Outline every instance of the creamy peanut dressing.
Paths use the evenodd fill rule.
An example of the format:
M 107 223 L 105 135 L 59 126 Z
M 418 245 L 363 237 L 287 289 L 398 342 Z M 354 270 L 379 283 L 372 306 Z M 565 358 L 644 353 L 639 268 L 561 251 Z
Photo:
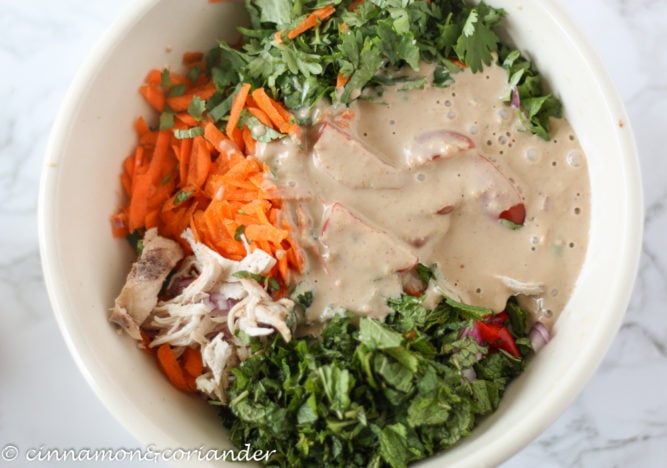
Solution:
M 523 130 L 515 111 L 499 100 L 507 91 L 505 69 L 490 66 L 484 73 L 460 72 L 450 87 L 405 91 L 386 87 L 380 102 L 356 101 L 348 113 L 324 112 L 329 115 L 300 140 L 285 140 L 260 148 L 258 157 L 269 163 L 287 201 L 287 211 L 306 258 L 306 268 L 299 280 L 299 290 L 313 290 L 314 300 L 306 315 L 311 324 L 325 319 L 343 307 L 359 314 L 382 317 L 389 311 L 385 300 L 398 296 L 410 280 L 409 272 L 418 263 L 436 266 L 439 292 L 467 303 L 502 311 L 509 296 L 515 295 L 543 322 L 549 326 L 566 303 L 580 270 L 587 244 L 589 209 L 589 181 L 585 158 L 573 131 L 566 120 L 552 120 L 552 140 L 547 142 Z M 524 226 L 514 231 L 498 220 L 501 212 L 523 202 L 527 215 Z

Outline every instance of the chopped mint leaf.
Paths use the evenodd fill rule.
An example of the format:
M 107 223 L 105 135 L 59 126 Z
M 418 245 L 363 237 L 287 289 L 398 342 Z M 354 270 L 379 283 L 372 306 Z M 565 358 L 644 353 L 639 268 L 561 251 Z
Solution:
M 468 336 L 458 339 L 459 331 L 470 321 L 454 313 L 442 313 L 449 305 L 423 310 L 423 317 L 415 322 L 414 339 L 402 339 L 403 314 L 420 303 L 395 298 L 390 303 L 394 311 L 385 323 L 371 318 L 362 318 L 356 326 L 350 315 L 336 316 L 325 326 L 320 339 L 310 336 L 294 338 L 287 344 L 278 335 L 262 346 L 262 340 L 245 338 L 262 350 L 244 360 L 233 372 L 235 378 L 229 391 L 229 407 L 219 407 L 235 445 L 241 447 L 251 442 L 256 449 L 276 450 L 267 463 L 273 466 L 336 466 L 341 459 L 351 466 L 405 466 L 454 445 L 487 415 L 496 409 L 507 385 L 522 370 L 522 361 L 503 352 L 491 353 Z M 461 375 L 463 365 L 473 367 L 478 378 L 470 381 Z M 422 349 L 436 350 L 423 354 Z M 516 319 L 522 321 L 521 314 L 516 314 Z
M 365 345 L 371 350 L 393 348 L 400 346 L 403 340 L 403 336 L 401 334 L 391 330 L 379 322 L 365 317 L 360 319 L 360 323 L 359 327 L 360 333 L 359 338 L 361 343 Z

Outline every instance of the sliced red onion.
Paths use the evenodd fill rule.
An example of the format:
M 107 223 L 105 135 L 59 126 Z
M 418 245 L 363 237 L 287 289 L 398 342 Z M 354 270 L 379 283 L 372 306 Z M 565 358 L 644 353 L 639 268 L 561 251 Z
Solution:
M 218 311 L 229 311 L 238 301 L 227 297 L 226 295 L 220 292 L 213 292 L 209 294 L 209 299 Z
M 473 338 L 478 344 L 482 345 L 482 339 L 477 322 L 473 322 L 471 327 L 467 327 L 462 329 L 459 335 L 459 338 L 463 338 L 465 336 L 469 336 Z
M 518 109 L 520 106 L 520 98 L 517 85 L 512 88 L 511 99 L 511 106 Z
M 544 324 L 540 322 L 536 322 L 531 329 L 528 336 L 531 342 L 532 347 L 535 353 L 539 352 L 551 339 L 551 336 L 548 330 Z

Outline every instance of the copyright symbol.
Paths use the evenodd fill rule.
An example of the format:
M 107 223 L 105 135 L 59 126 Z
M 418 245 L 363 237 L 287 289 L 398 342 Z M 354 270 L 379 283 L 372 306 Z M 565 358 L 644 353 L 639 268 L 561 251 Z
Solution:
M 0 453 L 0 458 L 4 461 L 9 461 L 9 462 L 13 461 L 18 457 L 19 453 L 18 449 L 15 445 L 9 444 L 4 447 Z

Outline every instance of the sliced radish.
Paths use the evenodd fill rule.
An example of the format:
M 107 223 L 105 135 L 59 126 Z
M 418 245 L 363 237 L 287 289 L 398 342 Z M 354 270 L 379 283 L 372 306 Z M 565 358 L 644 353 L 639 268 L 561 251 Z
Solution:
M 313 155 L 315 167 L 321 170 L 338 182 L 350 188 L 357 189 L 395 189 L 404 186 L 405 176 L 398 169 L 384 162 L 374 153 L 365 148 L 363 144 L 341 129 L 330 123 L 324 123 L 320 130 L 318 139 L 313 147 Z

